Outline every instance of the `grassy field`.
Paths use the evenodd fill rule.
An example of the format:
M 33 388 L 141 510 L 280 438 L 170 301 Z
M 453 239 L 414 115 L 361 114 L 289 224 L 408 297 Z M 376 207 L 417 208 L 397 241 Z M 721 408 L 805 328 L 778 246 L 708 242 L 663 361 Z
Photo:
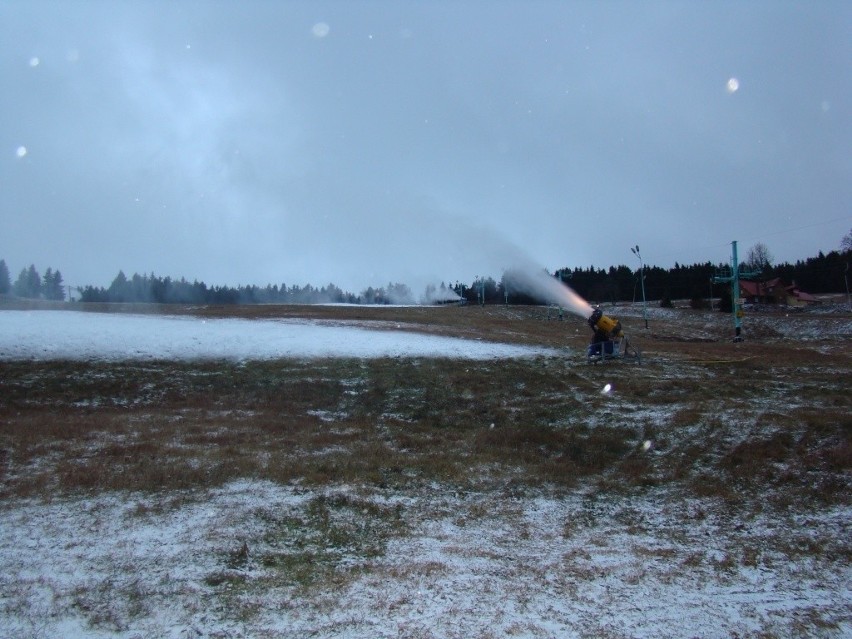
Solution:
M 424 358 L 288 360 L 256 362 L 0 362 L 0 493 L 8 534 L 27 536 L 33 509 L 65 508 L 89 514 L 90 537 L 56 537 L 90 549 L 80 560 L 85 577 L 64 586 L 21 570 L 6 547 L 0 636 L 49 636 L 61 625 L 40 625 L 29 611 L 44 606 L 55 619 L 72 619 L 81 636 L 135 636 L 158 631 L 164 636 L 755 636 L 840 636 L 852 630 L 849 527 L 852 450 L 852 398 L 850 394 L 850 316 L 837 313 L 766 314 L 745 319 L 745 343 L 732 344 L 730 318 L 717 313 L 654 309 L 648 330 L 636 308 L 609 308 L 643 351 L 643 365 L 615 362 L 589 366 L 583 355 L 590 331 L 579 317 L 559 321 L 544 308 L 462 307 L 442 308 L 270 307 L 167 309 L 207 316 L 293 317 L 558 348 L 565 356 L 483 361 Z M 219 520 L 198 543 L 205 557 L 182 560 L 178 591 L 151 577 L 133 579 L 122 558 L 91 559 L 100 536 L 173 522 L 176 515 L 216 503 Z M 119 519 L 108 523 L 92 514 L 97 505 Z

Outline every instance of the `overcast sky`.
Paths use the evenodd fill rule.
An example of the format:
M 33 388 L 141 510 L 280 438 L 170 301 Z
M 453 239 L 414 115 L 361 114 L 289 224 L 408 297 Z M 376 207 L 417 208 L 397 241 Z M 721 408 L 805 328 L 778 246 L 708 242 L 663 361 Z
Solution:
M 421 285 L 500 275 L 516 246 L 545 268 L 639 265 L 629 247 L 639 244 L 645 262 L 658 265 L 729 260 L 731 240 L 739 240 L 741 253 L 762 241 L 778 261 L 793 261 L 837 249 L 852 220 L 852 2 L 762 2 L 380 1 L 301 2 L 244 0 L 194 2 L 0 0 L 0 253 L 15 278 L 25 266 L 60 269 L 67 284 L 108 285 L 119 269 L 221 284 L 336 284 L 352 292 L 393 282 Z

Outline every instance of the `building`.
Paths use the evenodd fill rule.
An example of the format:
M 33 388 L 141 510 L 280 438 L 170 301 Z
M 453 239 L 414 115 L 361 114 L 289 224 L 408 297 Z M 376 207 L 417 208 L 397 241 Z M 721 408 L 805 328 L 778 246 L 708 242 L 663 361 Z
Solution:
M 798 289 L 794 282 L 790 285 L 785 285 L 779 277 L 762 282 L 747 280 L 740 280 L 740 292 L 746 303 L 751 304 L 772 304 L 801 307 L 819 303 L 819 300 L 812 295 Z

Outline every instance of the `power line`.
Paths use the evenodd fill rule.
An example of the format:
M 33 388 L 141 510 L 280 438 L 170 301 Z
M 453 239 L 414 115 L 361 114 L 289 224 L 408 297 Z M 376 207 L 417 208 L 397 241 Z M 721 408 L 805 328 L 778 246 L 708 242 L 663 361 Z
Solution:
M 744 238 L 743 242 L 755 242 L 762 241 L 765 237 L 769 237 L 793 232 L 846 220 L 852 222 L 852 214 L 839 217 L 790 228 L 777 230 L 763 234 L 759 237 Z M 693 252 L 704 251 L 730 246 L 730 242 L 726 242 L 698 247 L 689 246 L 689 251 Z M 669 257 L 675 255 L 679 255 L 675 251 L 656 256 L 659 258 Z
M 848 220 L 852 221 L 852 215 L 848 215 L 840 217 L 822 221 L 787 229 L 783 229 L 764 234 L 764 236 L 772 236 L 792 232 L 836 222 L 844 220 Z M 756 241 L 763 238 L 749 238 L 745 241 Z

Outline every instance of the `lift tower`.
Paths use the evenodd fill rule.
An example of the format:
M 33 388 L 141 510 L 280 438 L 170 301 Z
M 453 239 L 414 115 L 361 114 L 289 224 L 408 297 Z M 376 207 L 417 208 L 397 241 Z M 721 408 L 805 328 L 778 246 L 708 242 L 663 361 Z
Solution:
M 743 340 L 741 332 L 743 312 L 740 294 L 739 282 L 740 278 L 750 278 L 760 274 L 760 270 L 745 272 L 740 272 L 737 250 L 737 241 L 732 241 L 731 276 L 726 276 L 718 275 L 713 277 L 713 283 L 731 283 L 732 307 L 732 311 L 735 331 L 734 342 L 740 342 Z

